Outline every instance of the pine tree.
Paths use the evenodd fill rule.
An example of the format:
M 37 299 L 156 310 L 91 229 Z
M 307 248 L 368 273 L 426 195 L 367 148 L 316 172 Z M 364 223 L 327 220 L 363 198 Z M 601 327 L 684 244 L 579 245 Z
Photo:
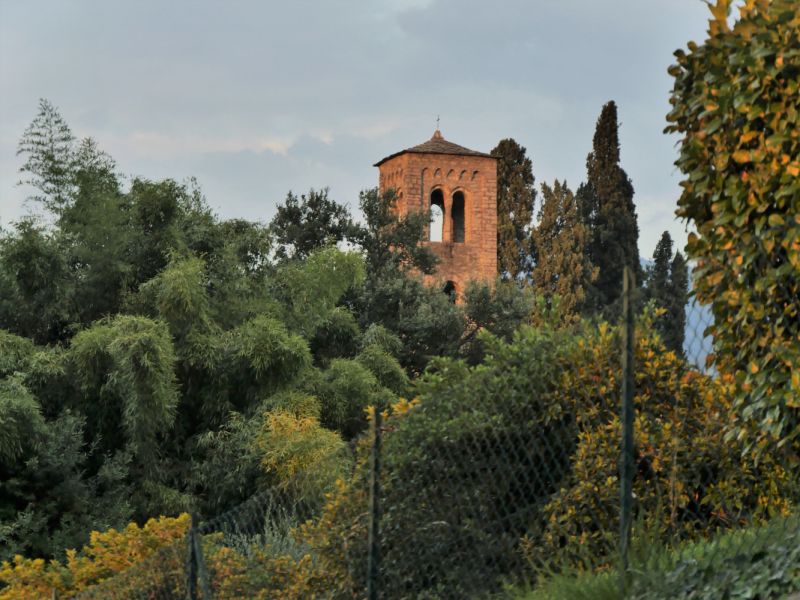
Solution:
M 656 306 L 665 310 L 665 314 L 658 320 L 657 325 L 665 345 L 682 357 L 686 322 L 685 308 L 688 291 L 688 270 L 683 255 L 678 251 L 673 255 L 673 243 L 669 232 L 665 231 L 655 249 L 652 265 L 648 267 L 645 276 L 645 299 L 655 301 Z
M 595 311 L 601 311 L 615 303 L 622 291 L 622 274 L 625 266 L 632 266 L 638 286 L 641 282 L 642 274 L 638 249 L 638 228 L 636 211 L 633 199 L 634 192 L 632 184 L 626 173 L 619 165 L 620 158 L 617 113 L 617 107 L 612 100 L 604 105 L 597 123 L 593 143 L 593 151 L 587 156 L 587 169 L 588 181 L 580 186 L 577 194 L 583 221 L 593 231 L 589 248 L 589 258 L 599 269 L 598 277 L 591 295 Z
M 518 144 L 515 140 L 508 138 L 500 141 L 491 153 L 500 157 L 497 169 L 497 204 L 498 272 L 503 279 L 514 279 L 530 270 L 527 240 L 530 233 L 536 193 L 531 161 L 526 155 L 526 149 Z
M 561 296 L 560 307 L 567 324 L 577 322 L 586 308 L 587 290 L 596 278 L 598 269 L 590 262 L 584 251 L 591 231 L 582 221 L 578 203 L 564 181 L 563 185 L 556 180 L 552 188 L 542 183 L 542 202 L 538 215 L 539 223 L 531 235 L 531 250 L 535 266 L 533 272 L 534 285 L 550 304 L 554 295 Z

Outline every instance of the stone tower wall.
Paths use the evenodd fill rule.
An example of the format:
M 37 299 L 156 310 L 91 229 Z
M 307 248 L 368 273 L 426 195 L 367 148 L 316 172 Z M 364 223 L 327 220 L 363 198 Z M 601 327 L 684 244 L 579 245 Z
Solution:
M 437 277 L 454 283 L 458 292 L 463 292 L 464 286 L 469 279 L 494 279 L 497 272 L 497 160 L 490 157 L 436 154 L 405 153 L 380 164 L 380 191 L 394 187 L 399 197 L 397 205 L 401 215 L 409 211 L 429 209 L 432 191 L 442 189 L 445 207 L 443 242 L 424 242 L 442 259 Z M 465 242 L 453 242 L 451 209 L 454 193 L 461 191 L 465 198 Z M 436 278 L 428 276 L 426 283 Z

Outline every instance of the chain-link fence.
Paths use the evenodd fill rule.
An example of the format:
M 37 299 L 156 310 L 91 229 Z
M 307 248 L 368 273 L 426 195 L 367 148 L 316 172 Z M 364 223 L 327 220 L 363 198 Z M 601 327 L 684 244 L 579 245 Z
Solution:
M 800 491 L 796 403 L 784 405 L 788 424 L 778 437 L 749 428 L 740 378 L 709 369 L 711 312 L 693 303 L 687 307 L 686 336 L 677 348 L 664 345 L 668 314 L 641 306 L 627 279 L 623 317 L 618 326 L 592 321 L 568 329 L 550 325 L 522 330 L 511 345 L 487 340 L 487 359 L 472 370 L 458 361 L 436 360 L 412 402 L 403 402 L 371 418 L 370 431 L 346 450 L 258 495 L 231 512 L 201 524 L 194 518 L 188 535 L 144 562 L 84 593 L 81 598 L 173 599 L 293 598 L 446 599 L 504 597 L 537 600 L 568 598 L 785 598 L 800 590 L 800 532 L 797 508 Z M 352 465 L 351 475 L 332 486 L 321 486 L 322 475 L 344 461 Z

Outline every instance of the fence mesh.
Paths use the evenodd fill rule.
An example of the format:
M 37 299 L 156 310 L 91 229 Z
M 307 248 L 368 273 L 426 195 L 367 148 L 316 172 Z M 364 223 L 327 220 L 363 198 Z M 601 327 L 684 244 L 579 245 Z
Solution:
M 653 598 L 784 598 L 800 589 L 800 533 L 797 508 L 800 486 L 796 412 L 784 436 L 763 436 L 755 443 L 736 429 L 744 420 L 735 379 L 708 366 L 713 342 L 705 332 L 713 320 L 709 309 L 693 303 L 686 307 L 686 336 L 679 347 L 667 348 L 662 333 L 669 315 L 646 307 L 632 292 L 630 310 L 636 315 L 633 346 L 631 479 L 621 482 L 625 335 L 623 325 L 593 321 L 566 328 L 547 325 L 521 330 L 512 345 L 487 340 L 487 359 L 472 370 L 459 362 L 436 360 L 414 399 L 386 410 L 380 427 L 379 512 L 375 512 L 371 486 L 373 438 L 365 434 L 340 454 L 256 496 L 233 511 L 194 526 L 183 540 L 159 551 L 151 559 L 85 592 L 80 598 L 155 599 L 192 598 L 423 598 L 438 599 L 510 597 L 537 599 L 583 597 Z M 352 464 L 351 475 L 319 493 L 319 474 L 344 462 Z M 370 548 L 370 526 L 377 526 L 377 553 Z

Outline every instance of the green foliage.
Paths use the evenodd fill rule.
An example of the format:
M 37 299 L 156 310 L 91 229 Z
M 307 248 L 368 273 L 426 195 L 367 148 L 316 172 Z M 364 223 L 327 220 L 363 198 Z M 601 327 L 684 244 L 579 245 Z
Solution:
M 515 281 L 467 284 L 462 304 L 453 303 L 437 285 L 423 286 L 420 275 L 435 273 L 438 257 L 420 243 L 431 216 L 425 212 L 397 215 L 393 192 L 364 191 L 359 198 L 365 224 L 353 225 L 345 208 L 328 199 L 326 191 L 289 199 L 269 228 L 239 220 L 221 221 L 211 212 L 195 182 L 132 180 L 124 190 L 114 163 L 91 139 L 76 142 L 54 108 L 46 103 L 19 147 L 47 218 L 26 218 L 0 234 L 0 536 L 7 550 L 30 559 L 57 557 L 88 542 L 90 531 L 192 510 L 206 516 L 231 508 L 264 487 L 287 482 L 300 470 L 307 474 L 306 498 L 320 504 L 336 479 L 350 477 L 352 466 L 345 445 L 366 427 L 364 412 L 369 406 L 388 407 L 412 392 L 410 377 L 423 373 L 432 357 L 453 357 L 477 364 L 486 350 L 484 330 L 507 340 L 534 309 L 534 296 Z M 357 249 L 346 253 L 334 246 L 345 240 Z M 310 567 L 297 563 L 296 577 Z
M 647 311 L 637 327 L 635 358 L 636 372 L 634 442 L 634 511 L 641 516 L 638 533 L 646 532 L 659 541 L 692 540 L 708 536 L 741 520 L 763 520 L 786 513 L 799 498 L 797 463 L 790 458 L 796 447 L 771 447 L 760 459 L 750 454 L 742 455 L 742 445 L 725 440 L 735 418 L 730 381 L 702 376 L 667 348 L 652 326 L 655 315 Z M 621 329 L 602 326 L 587 330 L 570 350 L 555 396 L 580 415 L 582 423 L 571 460 L 571 470 L 542 510 L 543 521 L 532 527 L 525 543 L 525 554 L 534 566 L 568 564 L 589 569 L 612 562 L 616 544 L 610 534 L 617 531 L 619 508 L 618 462 L 621 433 L 616 399 L 621 396 Z
M 409 379 L 392 355 L 377 345 L 369 345 L 358 354 L 356 360 L 373 375 L 381 386 L 389 390 L 397 397 L 407 397 L 411 391 Z
M 25 387 L 23 378 L 19 376 L 13 376 L 0 379 L 0 462 L 11 462 L 18 458 L 23 452 L 24 447 L 28 445 L 35 445 L 45 429 L 45 424 L 39 404 Z
M 365 277 L 362 257 L 354 252 L 344 253 L 332 247 L 317 248 L 307 259 L 301 262 L 294 262 L 279 268 L 276 274 L 279 286 L 279 296 L 290 311 L 284 316 L 290 323 L 304 332 L 308 336 L 318 327 L 335 308 L 338 302 L 349 289 L 358 289 Z
M 148 467 L 153 468 L 157 435 L 169 429 L 173 421 L 178 400 L 176 380 L 174 371 L 176 359 L 169 334 L 163 323 L 142 317 L 127 315 L 119 315 L 99 322 L 92 327 L 77 334 L 73 339 L 68 357 L 75 371 L 82 395 L 82 403 L 108 410 L 111 414 L 99 414 L 96 418 L 105 425 L 112 423 L 123 432 L 129 446 Z
M 345 443 L 335 432 L 322 427 L 317 417 L 310 415 L 297 415 L 290 411 L 278 409 L 268 413 L 260 430 L 253 444 L 260 461 L 260 465 L 272 482 L 285 482 L 297 474 L 302 473 L 299 483 L 303 496 L 320 499 L 330 490 L 338 479 L 348 474 L 350 463 L 345 457 Z
M 60 236 L 48 231 L 33 218 L 25 218 L 14 224 L 14 231 L 0 237 L 0 266 L 2 270 L 0 277 L 0 326 L 10 332 L 33 340 L 40 343 L 47 343 L 65 337 L 73 308 L 70 296 L 75 290 L 74 282 L 68 279 L 69 262 L 61 247 Z
M 622 290 L 622 275 L 625 265 L 633 268 L 637 285 L 641 285 L 642 277 L 638 246 L 639 231 L 635 206 L 633 200 L 634 191 L 632 184 L 624 170 L 619 165 L 620 157 L 617 112 L 616 104 L 612 100 L 604 105 L 597 123 L 593 141 L 593 150 L 587 157 L 587 182 L 581 185 L 576 194 L 584 221 L 591 231 L 591 240 L 588 246 L 588 259 L 600 269 L 590 297 L 594 312 L 599 312 L 612 305 L 620 298 Z
M 63 558 L 66 549 L 80 547 L 88 542 L 90 531 L 122 526 L 131 520 L 133 510 L 129 500 L 132 492 L 128 476 L 133 456 L 125 451 L 109 456 L 100 451 L 97 444 L 87 444 L 84 439 L 85 418 L 65 410 L 58 418 L 39 426 L 38 437 L 23 445 L 23 450 L 14 461 L 0 463 L 0 561 L 10 560 L 16 555 Z M 102 467 L 96 468 L 97 460 L 102 461 Z
M 347 299 L 354 307 L 358 323 L 366 331 L 378 323 L 400 340 L 399 348 L 391 351 L 408 374 L 415 376 L 423 373 L 431 358 L 444 356 L 465 358 L 473 365 L 483 358 L 483 344 L 476 334 L 484 328 L 508 340 L 516 328 L 527 320 L 533 309 L 533 295 L 517 282 L 468 282 L 463 293 L 464 304 L 454 304 L 443 292 L 443 281 L 425 287 L 417 275 L 434 273 L 438 258 L 428 247 L 420 244 L 425 237 L 425 227 L 429 222 L 429 215 L 421 212 L 410 212 L 402 216 L 397 216 L 393 189 L 382 196 L 375 189 L 362 193 L 360 206 L 366 218 L 366 224 L 354 240 L 364 251 L 366 273 L 363 285 Z
M 734 600 L 756 600 L 762 598 L 789 598 L 800 589 L 800 531 L 796 517 L 788 517 L 769 524 L 730 532 L 712 541 L 697 543 L 657 557 L 661 572 L 647 573 L 640 582 L 632 582 L 633 593 L 643 600 L 695 598 L 702 600 L 710 600 L 722 597 Z
M 289 333 L 283 322 L 265 315 L 261 315 L 242 324 L 230 332 L 231 347 L 236 357 L 242 359 L 246 368 L 252 371 L 255 382 L 267 386 L 267 390 L 277 383 L 276 387 L 291 381 L 310 367 L 311 359 L 306 342 L 301 336 Z
M 666 131 L 681 133 L 681 152 L 676 164 L 686 176 L 677 214 L 697 230 L 690 235 L 687 247 L 688 258 L 698 260 L 694 286 L 699 303 L 710 305 L 715 319 L 709 331 L 714 337 L 716 355 L 711 357 L 720 372 L 735 374 L 739 391 L 736 401 L 743 433 L 752 426 L 751 442 L 761 447 L 771 438 L 780 438 L 797 433 L 800 384 L 800 317 L 800 180 L 800 141 L 796 135 L 798 118 L 797 94 L 800 81 L 800 7 L 792 0 L 750 1 L 740 8 L 741 17 L 731 30 L 724 15 L 730 2 L 721 2 L 713 6 L 709 37 L 701 46 L 690 42 L 688 52 L 676 51 L 678 63 L 668 70 L 675 79 Z
M 515 140 L 509 138 L 500 141 L 490 154 L 500 157 L 497 166 L 497 230 L 498 274 L 504 279 L 515 279 L 531 271 L 528 245 L 527 241 L 530 235 L 536 192 L 531 160 L 526 155 L 526 149 L 518 144 Z

